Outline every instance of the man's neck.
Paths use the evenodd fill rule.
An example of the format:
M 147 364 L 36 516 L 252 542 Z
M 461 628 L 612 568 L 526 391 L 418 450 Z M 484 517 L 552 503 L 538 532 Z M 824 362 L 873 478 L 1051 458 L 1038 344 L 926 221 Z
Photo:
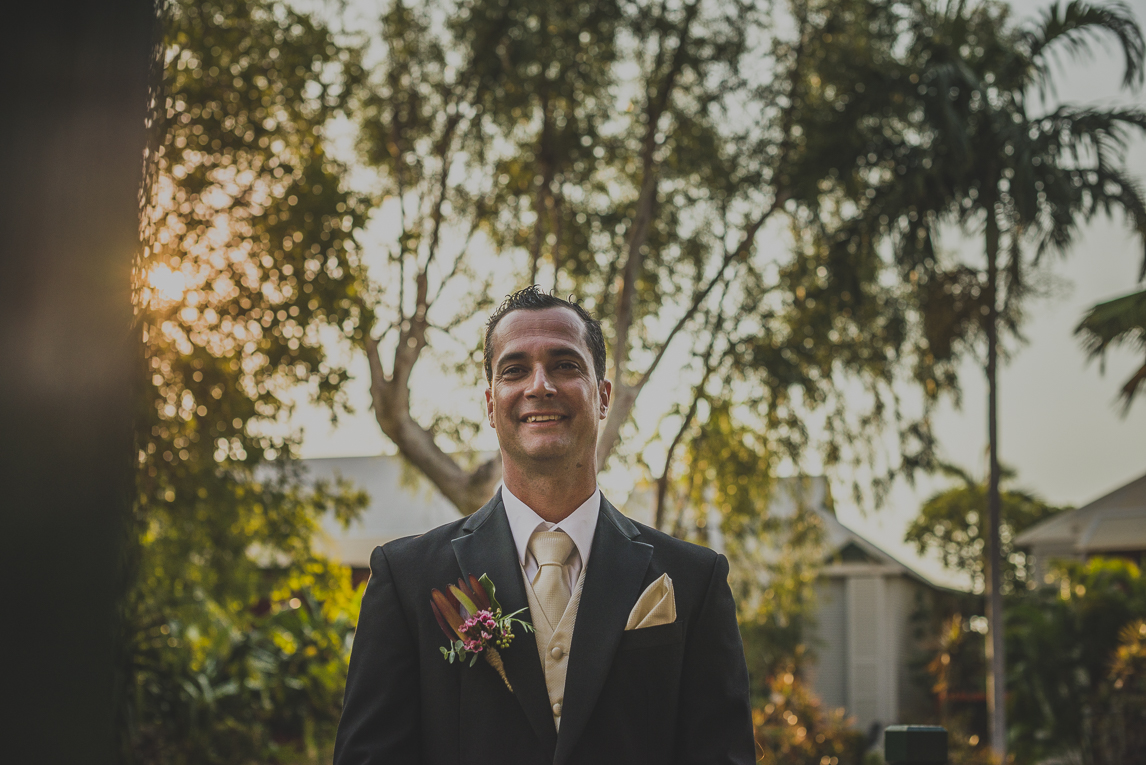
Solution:
M 507 489 L 542 518 L 551 523 L 557 523 L 568 517 L 596 491 L 597 485 L 595 471 L 569 471 L 552 474 L 539 474 L 516 470 L 508 462 L 504 467 L 503 480 Z

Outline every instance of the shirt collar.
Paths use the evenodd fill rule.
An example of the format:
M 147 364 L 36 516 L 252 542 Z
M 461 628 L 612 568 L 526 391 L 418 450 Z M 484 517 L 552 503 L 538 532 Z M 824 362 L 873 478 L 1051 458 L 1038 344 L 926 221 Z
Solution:
M 529 540 L 536 530 L 551 530 L 560 529 L 566 532 L 572 539 L 580 556 L 582 566 L 587 565 L 601 504 L 601 493 L 599 487 L 595 489 L 594 493 L 571 514 L 557 524 L 551 524 L 539 516 L 535 511 L 514 495 L 503 484 L 501 489 L 503 502 L 518 555 L 519 564 L 525 565 Z

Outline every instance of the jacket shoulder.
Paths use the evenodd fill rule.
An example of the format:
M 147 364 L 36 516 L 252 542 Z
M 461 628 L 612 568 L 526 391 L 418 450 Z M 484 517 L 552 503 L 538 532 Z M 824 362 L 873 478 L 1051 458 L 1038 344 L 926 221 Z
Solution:
M 649 526 L 635 521 L 631 521 L 640 533 L 636 540 L 653 546 L 655 553 L 673 558 L 682 563 L 689 564 L 711 570 L 719 554 L 710 548 L 677 538 Z
M 395 539 L 375 548 L 371 556 L 371 567 L 374 571 L 384 559 L 391 569 L 403 569 L 408 566 L 416 567 L 443 554 L 453 557 L 451 541 L 463 535 L 462 528 L 467 519 L 463 517 L 433 529 L 422 534 Z

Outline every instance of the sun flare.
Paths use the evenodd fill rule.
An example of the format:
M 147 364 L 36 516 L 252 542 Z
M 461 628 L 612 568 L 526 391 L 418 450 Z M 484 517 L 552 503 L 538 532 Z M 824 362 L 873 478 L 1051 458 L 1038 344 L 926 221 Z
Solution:
M 186 277 L 181 271 L 174 271 L 165 265 L 158 265 L 150 273 L 148 281 L 155 293 L 161 300 L 173 302 L 181 300 L 186 289 Z

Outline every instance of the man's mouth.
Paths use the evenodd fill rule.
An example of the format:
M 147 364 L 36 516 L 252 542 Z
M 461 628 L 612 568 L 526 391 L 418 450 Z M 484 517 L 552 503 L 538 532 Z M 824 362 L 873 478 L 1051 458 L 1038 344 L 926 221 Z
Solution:
M 526 415 L 523 419 L 524 422 L 529 423 L 539 423 L 555 421 L 563 419 L 563 415 L 551 414 L 540 414 L 536 415 Z

